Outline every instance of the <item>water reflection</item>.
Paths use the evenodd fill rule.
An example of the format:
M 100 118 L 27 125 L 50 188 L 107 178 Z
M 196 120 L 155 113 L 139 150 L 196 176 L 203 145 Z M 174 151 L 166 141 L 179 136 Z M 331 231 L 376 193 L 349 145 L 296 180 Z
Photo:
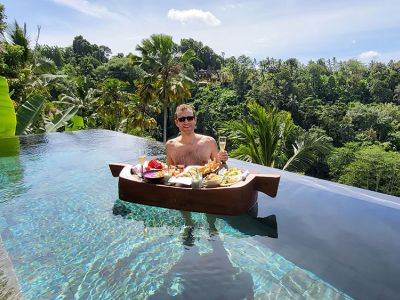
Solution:
M 123 201 L 118 199 L 114 204 L 113 209 L 113 214 L 122 216 L 125 218 L 143 222 L 145 227 L 160 227 L 164 226 L 175 227 L 184 227 L 183 235 L 184 242 L 191 240 L 190 236 L 196 228 L 208 229 L 210 237 L 217 235 L 219 232 L 237 237 L 260 236 L 264 236 L 272 238 L 278 238 L 278 229 L 276 216 L 272 215 L 265 217 L 257 217 L 257 205 L 247 214 L 236 216 L 215 215 L 211 214 L 193 213 L 143 205 Z M 191 246 L 193 243 L 188 242 Z
M 14 136 L 12 137 L 6 137 L 0 138 L 0 157 L 5 157 L 18 156 L 20 151 L 20 141 L 19 137 Z
M 48 144 L 49 142 L 49 136 L 44 134 L 36 134 L 38 135 L 21 136 L 21 144 L 24 149 L 31 147 L 42 147 L 44 143 L 45 144 Z
M 0 197 L 0 203 L 8 201 L 16 197 L 18 193 L 15 192 L 15 188 L 19 186 L 23 179 L 23 168 L 21 164 L 19 153 L 20 153 L 20 141 L 19 137 L 9 137 L 5 138 L 0 138 L 0 190 L 2 193 L 2 197 Z M 27 189 L 21 188 L 21 192 L 23 192 Z
M 167 299 L 173 297 L 179 299 L 204 299 L 204 295 L 211 299 L 254 299 L 254 282 L 251 274 L 243 268 L 236 267 L 231 260 L 231 255 L 227 250 L 224 244 L 224 236 L 228 235 L 238 239 L 256 235 L 268 236 L 274 238 L 278 238 L 276 216 L 272 215 L 264 218 L 257 218 L 257 208 L 255 207 L 251 214 L 239 216 L 227 216 L 187 212 L 148 206 L 117 200 L 113 207 L 113 214 L 122 216 L 123 218 L 142 222 L 144 226 L 144 235 L 147 236 L 150 227 L 171 227 L 171 236 L 180 231 L 180 238 L 184 251 L 179 259 L 165 275 L 162 284 L 149 299 Z M 201 249 L 204 245 L 204 241 L 208 241 L 210 249 L 205 254 Z
M 254 283 L 251 274 L 240 268 L 233 266 L 228 252 L 225 248 L 222 240 L 217 233 L 210 242 L 211 247 L 211 251 L 205 254 L 201 254 L 199 249 L 195 244 L 193 247 L 187 248 L 175 265 L 165 274 L 163 283 L 149 299 L 203 299 L 206 297 L 208 299 L 254 299 Z

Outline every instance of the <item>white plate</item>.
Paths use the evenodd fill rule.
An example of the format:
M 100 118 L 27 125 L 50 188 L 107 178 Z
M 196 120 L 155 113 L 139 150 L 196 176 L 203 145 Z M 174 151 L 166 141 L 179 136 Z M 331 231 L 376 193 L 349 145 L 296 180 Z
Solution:
M 216 187 L 220 186 L 220 183 L 217 181 L 205 181 L 207 180 L 203 181 L 203 185 L 206 187 L 210 188 L 212 187 Z
M 241 175 L 238 175 L 234 176 L 230 176 L 226 177 L 226 179 L 229 178 L 230 182 L 226 182 L 225 184 L 224 179 L 220 184 L 220 186 L 230 186 L 237 183 L 238 181 L 239 183 L 242 179 L 242 176 Z
M 168 183 L 175 184 L 188 185 L 189 187 L 192 183 L 192 178 L 190 177 L 176 177 L 174 176 L 169 179 Z

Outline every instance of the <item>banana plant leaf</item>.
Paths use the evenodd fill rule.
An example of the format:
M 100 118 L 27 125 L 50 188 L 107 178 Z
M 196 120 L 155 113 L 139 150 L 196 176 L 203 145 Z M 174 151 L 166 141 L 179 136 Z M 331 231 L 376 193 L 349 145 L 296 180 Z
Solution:
M 0 136 L 15 136 L 16 126 L 16 116 L 13 103 L 11 99 L 10 100 L 8 85 L 7 81 L 4 77 L 0 77 Z
M 46 122 L 45 128 L 47 133 L 48 132 L 55 132 L 60 128 L 66 125 L 67 121 L 68 121 L 77 113 L 78 109 L 78 107 L 74 106 L 72 106 L 67 109 L 61 113 L 57 115 L 56 116 L 51 122 Z
M 16 134 L 21 135 L 25 133 L 25 132 L 39 117 L 45 102 L 45 97 L 40 95 L 35 95 L 30 97 L 29 97 L 27 101 L 17 110 L 17 121 Z
M 65 131 L 74 131 L 79 130 L 83 128 L 84 128 L 84 121 L 82 117 L 77 115 L 76 115 L 71 118 L 72 126 L 67 127 L 66 126 Z

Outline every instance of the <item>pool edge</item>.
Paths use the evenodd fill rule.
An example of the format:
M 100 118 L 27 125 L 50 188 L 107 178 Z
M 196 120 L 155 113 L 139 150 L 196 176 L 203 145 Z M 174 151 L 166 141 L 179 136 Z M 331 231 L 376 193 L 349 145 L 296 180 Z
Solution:
M 0 299 L 16 299 L 20 300 L 25 299 L 22 294 L 21 286 L 20 285 L 17 276 L 16 276 L 12 262 L 4 246 L 1 236 L 0 237 Z

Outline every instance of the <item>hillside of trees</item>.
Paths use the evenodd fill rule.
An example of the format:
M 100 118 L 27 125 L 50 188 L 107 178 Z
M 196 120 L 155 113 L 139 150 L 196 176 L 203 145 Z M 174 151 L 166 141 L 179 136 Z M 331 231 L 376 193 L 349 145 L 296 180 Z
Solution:
M 247 56 L 225 57 L 224 53 L 218 54 L 201 42 L 188 38 L 175 43 L 170 35 L 155 34 L 145 39 L 127 56 L 121 53 L 113 54 L 110 46 L 92 44 L 80 35 L 76 36 L 69 47 L 48 46 L 40 43 L 40 27 L 37 31 L 16 21 L 7 24 L 5 8 L 0 3 L 0 75 L 7 80 L 17 119 L 16 135 L 95 128 L 103 128 L 164 141 L 179 134 L 172 121 L 176 105 L 183 103 L 192 103 L 197 111 L 197 132 L 217 137 L 222 134 L 228 135 L 228 149 L 232 157 L 380 192 L 400 196 L 400 61 L 362 63 L 356 60 L 338 61 L 334 58 L 311 61 L 305 64 L 294 58 L 283 60 L 270 57 L 257 61 Z

